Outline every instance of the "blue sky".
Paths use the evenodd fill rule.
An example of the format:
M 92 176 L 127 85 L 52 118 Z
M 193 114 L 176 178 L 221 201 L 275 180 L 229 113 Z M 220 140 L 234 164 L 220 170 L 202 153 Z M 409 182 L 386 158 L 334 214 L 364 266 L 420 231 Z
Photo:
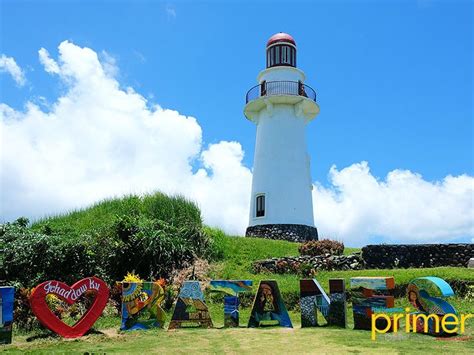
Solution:
M 267 2 L 217 2 L 85 1 L 2 1 L 2 51 L 16 58 L 20 66 L 29 68 L 28 77 L 35 86 L 16 89 L 12 81 L 2 80 L 2 98 L 12 107 L 20 108 L 31 95 L 40 95 L 52 99 L 60 89 L 52 89 L 54 79 L 38 69 L 37 50 L 42 46 L 54 53 L 59 42 L 68 39 L 79 45 L 106 51 L 117 59 L 122 84 L 131 86 L 161 105 L 198 118 L 203 129 L 205 142 L 212 143 L 222 139 L 241 141 L 246 153 L 245 164 L 252 166 L 255 128 L 242 114 L 245 93 L 255 82 L 256 75 L 264 68 L 264 50 L 266 41 L 273 33 L 283 31 L 293 35 L 298 44 L 298 65 L 307 75 L 307 83 L 317 91 L 321 114 L 308 128 L 308 146 L 313 159 L 312 174 L 315 180 L 324 181 L 331 165 L 345 166 L 361 160 L 368 160 L 374 174 L 382 176 L 394 168 L 410 169 L 430 180 L 442 179 L 447 174 L 473 173 L 473 58 L 472 3 L 467 1 L 371 1 Z
M 22 111 L 26 102 L 43 97 L 51 103 L 67 91 L 67 86 L 59 77 L 45 73 L 38 59 L 38 50 L 45 47 L 53 58 L 58 58 L 58 43 L 68 40 L 78 46 L 91 48 L 102 58 L 112 56 L 118 69 L 117 80 L 123 88 L 130 86 L 153 103 L 175 110 L 183 115 L 196 117 L 202 129 L 204 147 L 223 140 L 240 142 L 245 153 L 243 164 L 251 169 L 256 127 L 242 116 L 245 94 L 255 84 L 256 76 L 265 66 L 265 42 L 273 34 L 280 31 L 292 34 L 298 45 L 298 67 L 307 74 L 307 83 L 316 90 L 321 113 L 308 127 L 308 149 L 312 159 L 312 178 L 325 186 L 329 184 L 328 173 L 334 164 L 340 169 L 362 161 L 368 161 L 373 176 L 383 178 L 394 169 L 405 169 L 422 175 L 427 182 L 440 181 L 449 175 L 474 174 L 473 120 L 473 3 L 468 1 L 323 1 L 306 2 L 234 1 L 169 1 L 21 1 L 1 0 L 1 53 L 13 58 L 25 73 L 27 84 L 20 88 L 8 75 L 1 75 L 1 102 L 18 111 Z

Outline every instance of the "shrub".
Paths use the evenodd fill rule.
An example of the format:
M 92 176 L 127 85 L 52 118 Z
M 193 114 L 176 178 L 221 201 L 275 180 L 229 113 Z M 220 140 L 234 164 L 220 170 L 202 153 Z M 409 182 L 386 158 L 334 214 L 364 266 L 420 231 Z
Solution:
M 210 245 L 207 235 L 195 226 L 183 226 L 179 227 L 171 225 L 163 221 L 152 220 L 143 216 L 131 220 L 128 216 L 118 218 L 114 227 L 116 236 L 120 236 L 116 242 L 118 247 L 115 251 L 114 258 L 103 258 L 109 261 L 107 267 L 109 274 L 116 280 L 120 280 L 129 271 L 133 271 L 146 279 L 168 278 L 173 270 L 180 268 L 193 260 L 196 256 L 205 255 Z
M 109 304 L 113 306 L 115 308 L 116 314 L 117 314 L 121 315 L 122 301 L 121 296 L 122 298 L 122 284 L 118 282 L 115 283 L 110 286 L 109 300 Z
M 30 331 L 41 326 L 38 320 L 31 310 L 29 302 L 29 297 L 31 294 L 32 290 L 27 288 L 21 288 L 15 290 L 14 309 L 14 326 L 27 331 Z
M 344 247 L 343 243 L 337 241 L 326 239 L 322 240 L 314 241 L 309 241 L 302 244 L 299 248 L 299 253 L 302 255 L 307 255 L 314 256 L 327 254 L 336 255 L 343 255 Z
M 15 222 L 0 225 L 0 244 L 1 258 L 0 279 L 20 287 L 32 287 L 43 281 L 54 279 L 70 284 L 84 277 L 95 275 L 103 279 L 110 284 L 117 280 L 121 280 L 127 272 L 134 271 L 147 279 L 166 278 L 170 277 L 173 270 L 181 268 L 191 262 L 197 257 L 212 258 L 222 257 L 222 253 L 212 237 L 203 231 L 200 212 L 195 204 L 181 197 L 168 197 L 160 193 L 142 197 L 132 196 L 104 201 L 89 208 L 38 222 L 29 229 L 27 220 L 23 218 Z
M 104 275 L 101 265 L 103 261 L 95 257 L 95 251 L 98 246 L 95 240 L 87 235 L 82 238 L 71 238 L 56 236 L 48 236 L 34 232 L 28 228 L 17 224 L 8 224 L 0 226 L 0 241 L 3 251 L 3 265 L 1 269 L 0 279 L 5 279 L 9 284 L 15 283 L 21 287 L 31 287 L 49 279 L 55 279 L 70 283 L 80 278 L 96 274 L 100 277 Z
M 298 274 L 302 276 L 303 277 L 315 277 L 316 275 L 316 271 L 311 263 L 301 263 L 298 270 L 296 270 Z
M 287 261 L 283 260 L 279 260 L 276 264 L 275 266 L 277 274 L 278 273 L 285 273 L 289 271 L 290 269 L 290 267 Z
M 24 287 L 32 287 L 41 282 L 52 279 L 62 281 L 70 284 L 84 277 L 95 275 L 110 283 L 122 279 L 125 274 L 132 270 L 148 279 L 168 278 L 173 270 L 180 268 L 193 260 L 198 256 L 210 254 L 209 250 L 211 243 L 206 234 L 196 227 L 174 227 L 162 221 L 154 221 L 141 216 L 131 220 L 128 216 L 118 217 L 111 230 L 106 233 L 102 233 L 70 238 L 56 235 L 50 236 L 34 232 L 27 228 L 11 224 L 2 226 L 2 241 L 5 245 L 0 279 L 4 279 L 9 283 L 15 282 Z

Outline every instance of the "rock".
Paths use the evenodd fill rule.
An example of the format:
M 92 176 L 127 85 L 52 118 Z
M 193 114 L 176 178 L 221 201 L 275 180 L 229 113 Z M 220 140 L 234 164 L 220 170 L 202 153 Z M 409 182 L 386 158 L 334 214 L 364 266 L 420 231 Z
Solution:
M 268 272 L 281 273 L 298 270 L 303 265 L 309 265 L 316 270 L 342 270 L 359 269 L 363 268 L 363 261 L 360 254 L 344 255 L 338 255 L 324 254 L 326 255 L 312 256 L 306 255 L 295 257 L 290 257 L 274 258 L 257 261 L 253 264 L 253 269 L 257 272 Z
M 294 242 L 302 242 L 312 240 L 318 240 L 318 236 L 317 229 L 314 227 L 304 225 L 292 224 L 267 224 L 261 225 L 251 226 L 247 228 L 246 233 L 246 237 L 253 237 L 273 239 L 286 240 Z
M 371 268 L 397 268 L 451 266 L 456 266 L 474 268 L 474 244 L 428 244 L 426 245 L 370 245 L 362 248 L 362 252 L 354 253 L 350 255 L 332 255 L 328 254 L 316 256 L 303 255 L 292 257 L 274 258 L 257 261 L 252 265 L 256 272 L 271 272 L 280 273 L 298 271 L 302 265 L 310 266 L 316 270 L 343 270 Z

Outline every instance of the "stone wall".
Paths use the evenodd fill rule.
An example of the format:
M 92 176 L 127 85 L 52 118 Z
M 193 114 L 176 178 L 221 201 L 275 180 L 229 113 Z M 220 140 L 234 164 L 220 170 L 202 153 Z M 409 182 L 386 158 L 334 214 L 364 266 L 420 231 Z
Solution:
M 303 242 L 313 240 L 318 240 L 318 236 L 317 229 L 311 226 L 295 224 L 267 224 L 263 225 L 257 225 L 248 227 L 246 231 L 246 237 L 255 237 L 271 239 L 284 240 L 295 242 Z
M 470 258 L 474 256 L 474 244 L 426 244 L 404 245 L 385 245 L 369 245 L 362 248 L 362 257 L 367 268 L 424 268 L 443 266 L 450 266 L 467 267 Z
M 273 258 L 257 261 L 253 263 L 254 272 L 289 273 L 304 273 L 310 270 L 352 270 L 367 269 L 400 268 L 426 268 L 444 266 L 448 266 L 467 267 L 471 257 L 474 257 L 474 244 L 421 244 L 417 245 L 369 245 L 362 248 L 362 252 L 349 255 L 332 255 L 328 254 L 317 256 L 310 256 L 306 255 L 290 257 Z
M 281 273 L 304 273 L 309 271 L 312 269 L 316 271 L 319 270 L 356 270 L 364 268 L 360 253 L 353 253 L 355 254 L 347 255 L 333 256 L 329 254 L 318 256 L 310 256 L 306 255 L 291 257 L 285 257 L 260 260 L 253 263 L 253 268 L 256 273 L 262 272 Z

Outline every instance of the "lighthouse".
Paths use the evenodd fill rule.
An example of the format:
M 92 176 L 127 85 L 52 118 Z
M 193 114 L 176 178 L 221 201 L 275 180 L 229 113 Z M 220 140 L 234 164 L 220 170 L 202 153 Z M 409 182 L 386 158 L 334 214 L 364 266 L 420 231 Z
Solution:
M 246 231 L 246 236 L 297 241 L 317 240 L 318 236 L 314 222 L 312 196 L 312 182 L 310 172 L 310 159 L 306 145 L 306 126 L 319 112 L 315 91 L 305 83 L 305 73 L 297 68 L 297 52 L 296 43 L 291 35 L 284 33 L 277 33 L 268 40 L 266 47 L 266 69 L 260 72 L 257 78 L 257 84 L 247 92 L 244 113 L 247 119 L 256 124 L 256 138 L 250 206 L 249 226 Z

